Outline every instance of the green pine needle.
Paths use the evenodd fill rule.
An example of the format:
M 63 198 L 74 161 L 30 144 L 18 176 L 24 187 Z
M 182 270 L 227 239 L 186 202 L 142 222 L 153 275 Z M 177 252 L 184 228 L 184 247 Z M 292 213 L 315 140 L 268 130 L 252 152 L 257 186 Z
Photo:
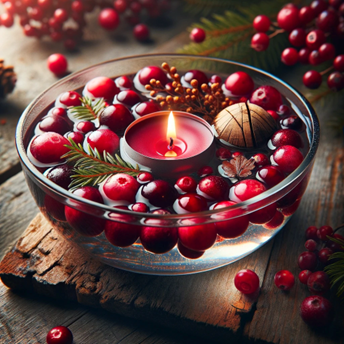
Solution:
M 67 145 L 65 146 L 71 150 L 61 157 L 69 163 L 74 163 L 74 170 L 75 174 L 71 175 L 72 181 L 69 187 L 74 190 L 74 189 L 88 185 L 95 186 L 103 182 L 110 176 L 119 173 L 125 173 L 132 176 L 136 176 L 141 172 L 138 165 L 134 166 L 126 162 L 118 155 L 113 156 L 107 152 L 104 151 L 102 156 L 97 149 L 92 149 L 88 144 L 88 149 L 90 153 L 87 153 L 80 144 L 76 144 L 74 141 L 70 139 L 71 145 Z
M 82 98 L 80 98 L 82 105 L 73 107 L 71 108 L 71 112 L 74 116 L 76 118 L 80 120 L 89 121 L 91 121 L 97 119 L 102 110 L 105 108 L 105 102 L 103 98 L 96 100 L 94 104 L 92 99 L 86 96 Z
M 336 285 L 337 287 L 338 285 L 337 295 L 338 297 L 343 296 L 344 296 L 344 252 L 336 252 L 331 255 L 329 259 L 333 262 L 327 266 L 326 266 L 324 270 L 329 276 L 330 277 L 332 286 Z M 328 237 L 330 240 L 340 245 L 344 250 L 344 240 L 330 237 Z

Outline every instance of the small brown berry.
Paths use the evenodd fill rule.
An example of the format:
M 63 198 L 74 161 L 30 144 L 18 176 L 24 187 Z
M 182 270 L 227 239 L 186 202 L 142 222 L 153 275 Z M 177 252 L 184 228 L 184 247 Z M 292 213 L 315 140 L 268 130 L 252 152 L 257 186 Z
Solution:
M 170 72 L 171 74 L 175 74 L 177 71 L 176 66 L 175 68 L 174 66 L 170 68 Z
M 153 97 L 157 94 L 157 91 L 154 91 L 154 90 L 150 92 L 150 96 Z
M 171 97 L 170 95 L 166 97 L 166 101 L 167 103 L 171 103 L 173 100 L 172 95 Z
M 163 64 L 162 62 L 162 68 L 167 71 L 170 71 L 170 67 L 169 67 L 168 63 L 164 62 Z
M 190 83 L 193 88 L 197 88 L 198 86 L 198 81 L 195 79 L 193 79 L 193 81 L 192 79 Z
M 150 85 L 145 85 L 145 89 L 148 90 L 153 90 L 152 86 Z
M 197 95 L 198 93 L 198 89 L 194 88 L 193 90 L 192 88 L 192 93 L 193 95 Z
M 174 103 L 179 103 L 180 98 L 177 96 L 176 95 L 173 99 Z
M 198 98 L 194 95 L 192 95 L 191 98 L 192 101 L 194 101 Z
M 190 101 L 191 100 L 191 96 L 190 95 L 186 95 L 185 97 L 186 101 Z

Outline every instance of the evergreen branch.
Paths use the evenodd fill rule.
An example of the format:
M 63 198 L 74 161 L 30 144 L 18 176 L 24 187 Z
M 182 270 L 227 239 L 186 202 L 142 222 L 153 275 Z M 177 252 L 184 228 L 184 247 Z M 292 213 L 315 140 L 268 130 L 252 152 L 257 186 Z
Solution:
M 89 155 L 80 144 L 76 144 L 73 140 L 70 140 L 71 144 L 65 146 L 71 150 L 61 157 L 66 159 L 67 163 L 74 163 L 74 172 L 76 173 L 71 176 L 72 180 L 70 187 L 74 189 L 88 185 L 96 186 L 106 180 L 110 176 L 119 173 L 125 173 L 136 177 L 140 172 L 138 165 L 134 166 L 126 162 L 118 155 L 113 156 L 107 152 L 104 151 L 102 156 L 97 149 L 93 149 L 88 145 Z
M 104 108 L 105 106 L 105 102 L 103 98 L 101 98 L 97 100 L 93 103 L 92 99 L 86 96 L 82 98 L 80 98 L 82 105 L 73 107 L 71 109 L 71 113 L 73 114 L 75 118 L 80 120 L 91 121 L 97 119 L 100 113 Z

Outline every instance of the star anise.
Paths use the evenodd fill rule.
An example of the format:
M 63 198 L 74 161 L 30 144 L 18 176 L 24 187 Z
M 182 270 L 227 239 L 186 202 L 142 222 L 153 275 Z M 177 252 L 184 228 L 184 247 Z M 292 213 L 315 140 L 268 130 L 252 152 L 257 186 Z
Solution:
M 223 161 L 222 166 L 223 169 L 226 175 L 230 178 L 243 178 L 248 176 L 252 174 L 252 172 L 251 172 L 255 167 L 254 158 L 248 159 L 241 155 L 233 158 L 229 161 Z

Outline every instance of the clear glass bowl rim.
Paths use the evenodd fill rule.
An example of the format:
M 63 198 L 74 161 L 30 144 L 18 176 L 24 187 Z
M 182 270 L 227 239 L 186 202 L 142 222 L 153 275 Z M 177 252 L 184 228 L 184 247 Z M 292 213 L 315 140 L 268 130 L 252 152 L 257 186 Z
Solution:
M 291 85 L 275 76 L 265 71 L 255 67 L 234 61 L 213 57 L 206 57 L 193 55 L 165 53 L 159 54 L 147 54 L 128 56 L 109 60 L 89 66 L 76 72 L 72 73 L 53 84 L 37 96 L 26 108 L 19 119 L 16 130 L 15 139 L 16 147 L 20 160 L 37 180 L 52 192 L 57 194 L 62 197 L 74 200 L 80 203 L 84 203 L 95 210 L 130 215 L 138 218 L 145 217 L 168 220 L 173 220 L 194 217 L 209 217 L 212 215 L 225 212 L 229 210 L 244 209 L 250 208 L 249 213 L 262 207 L 262 205 L 257 205 L 257 209 L 253 208 L 255 203 L 259 204 L 263 201 L 267 201 L 264 206 L 274 202 L 269 203 L 269 199 L 302 176 L 307 170 L 315 156 L 319 142 L 320 134 L 320 130 L 319 121 L 315 111 L 306 98 Z M 276 81 L 295 95 L 303 104 L 307 110 L 313 126 L 312 138 L 308 152 L 300 166 L 281 182 L 275 186 L 256 196 L 246 201 L 227 207 L 199 212 L 183 214 L 170 214 L 166 215 L 134 212 L 133 211 L 116 208 L 98 203 L 75 195 L 54 183 L 44 176 L 31 162 L 27 156 L 23 140 L 25 132 L 23 132 L 26 116 L 31 110 L 44 96 L 47 92 L 56 86 L 64 83 L 98 66 L 102 66 L 120 61 L 143 58 L 156 57 L 166 58 L 167 63 L 169 58 L 186 58 L 204 60 L 231 64 L 239 68 L 247 69 L 263 75 Z M 239 216 L 244 215 L 245 212 L 238 215 Z

